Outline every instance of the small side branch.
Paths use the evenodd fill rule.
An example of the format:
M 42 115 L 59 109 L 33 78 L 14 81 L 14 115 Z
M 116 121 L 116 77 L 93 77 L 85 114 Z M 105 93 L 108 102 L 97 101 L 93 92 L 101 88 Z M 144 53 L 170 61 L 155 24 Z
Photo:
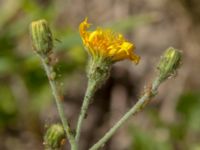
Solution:
M 146 91 L 144 94 L 138 101 L 124 116 L 109 130 L 97 143 L 92 146 L 89 150 L 97 150 L 105 145 L 105 144 L 116 132 L 131 116 L 135 115 L 135 114 L 143 109 L 147 103 L 149 103 L 150 98 L 151 98 L 156 95 L 157 91 L 158 88 L 161 82 L 160 82 L 159 78 L 156 78 L 154 81 L 152 86 L 150 90 Z
M 87 111 L 89 106 L 91 102 L 91 100 L 93 97 L 96 89 L 95 85 L 97 84 L 95 83 L 94 83 L 90 81 L 89 80 L 87 88 L 83 102 L 81 109 L 81 111 L 79 116 L 76 130 L 76 134 L 75 139 L 78 144 L 78 142 L 80 137 L 82 125 L 83 124 L 83 120 L 85 119 L 87 115 Z
M 77 150 L 77 147 L 74 136 L 71 131 L 68 121 L 65 116 L 64 110 L 63 108 L 61 95 L 60 95 L 58 90 L 56 84 L 55 78 L 56 74 L 53 70 L 53 67 L 49 64 L 48 59 L 48 57 L 40 57 L 45 71 L 47 75 L 49 81 L 49 85 L 50 84 L 53 96 L 54 96 L 58 111 L 59 115 L 65 131 L 68 139 L 70 143 L 71 147 L 71 150 Z

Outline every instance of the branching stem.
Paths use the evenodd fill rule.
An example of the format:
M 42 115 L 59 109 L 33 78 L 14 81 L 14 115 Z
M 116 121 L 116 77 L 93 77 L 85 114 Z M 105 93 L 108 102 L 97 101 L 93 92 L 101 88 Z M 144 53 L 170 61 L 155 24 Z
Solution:
M 55 79 L 55 72 L 53 71 L 53 67 L 49 64 L 48 57 L 42 57 L 40 56 L 43 66 L 48 78 L 50 86 L 51 86 L 53 96 L 54 96 L 58 111 L 59 115 L 65 131 L 68 139 L 71 146 L 71 150 L 77 150 L 77 145 L 75 141 L 74 135 L 72 133 L 67 119 L 66 119 L 63 107 L 62 100 L 61 96 L 58 91 Z
M 149 89 L 151 90 L 147 90 L 144 94 L 132 108 L 127 112 L 125 114 L 109 131 L 95 144 L 88 150 L 97 150 L 105 145 L 105 144 L 113 135 L 130 117 L 134 115 L 138 112 L 144 108 L 144 107 L 149 101 L 151 97 L 156 95 L 157 90 L 161 82 L 160 82 L 159 78 L 156 78 L 153 83 L 151 88 Z

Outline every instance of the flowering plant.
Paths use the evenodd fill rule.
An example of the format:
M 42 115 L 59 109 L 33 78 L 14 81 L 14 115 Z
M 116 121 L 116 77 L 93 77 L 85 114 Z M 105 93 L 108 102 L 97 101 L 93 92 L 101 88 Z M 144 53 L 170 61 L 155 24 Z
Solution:
M 88 86 L 85 95 L 80 113 L 77 124 L 76 132 L 74 133 L 71 128 L 67 119 L 64 114 L 64 109 L 62 103 L 62 96 L 59 92 L 57 86 L 56 78 L 56 73 L 53 67 L 50 62 L 49 54 L 53 52 L 53 40 L 51 31 L 48 24 L 44 19 L 32 22 L 30 27 L 30 31 L 31 35 L 33 48 L 41 60 L 45 71 L 49 80 L 50 86 L 52 90 L 53 95 L 55 99 L 58 111 L 62 124 L 63 125 L 58 124 L 54 125 L 48 129 L 45 135 L 45 144 L 47 149 L 58 149 L 62 144 L 63 138 L 67 138 L 70 144 L 72 150 L 79 150 L 79 141 L 81 133 L 81 128 L 87 112 L 90 103 L 95 93 L 108 78 L 110 74 L 110 69 L 113 63 L 126 59 L 130 60 L 136 64 L 138 64 L 140 60 L 139 56 L 134 53 L 135 45 L 129 42 L 124 38 L 122 34 L 115 33 L 108 29 L 97 28 L 96 30 L 92 31 L 86 31 L 90 27 L 87 18 L 80 24 L 79 29 L 83 44 L 90 57 L 88 64 L 87 76 L 88 78 Z M 168 77 L 172 76 L 176 71 L 180 64 L 181 56 L 181 52 L 178 50 L 171 47 L 166 50 L 161 59 L 158 66 L 158 72 L 149 89 L 144 91 L 142 96 L 139 99 L 136 104 L 129 109 L 122 117 L 119 121 L 114 124 L 97 143 L 92 146 L 89 150 L 96 150 L 104 146 L 105 144 L 112 136 L 129 118 L 137 113 L 143 109 L 158 92 L 158 88 L 162 82 L 168 79 Z

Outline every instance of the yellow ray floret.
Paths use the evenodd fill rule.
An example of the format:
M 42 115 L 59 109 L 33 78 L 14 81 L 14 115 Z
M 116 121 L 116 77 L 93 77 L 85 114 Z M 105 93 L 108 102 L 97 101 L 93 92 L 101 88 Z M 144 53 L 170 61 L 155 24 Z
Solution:
M 90 26 L 86 18 L 80 25 L 79 27 L 79 31 L 83 41 L 83 43 L 86 48 L 92 56 L 93 57 L 102 57 L 111 58 L 112 61 L 118 61 L 126 59 L 130 59 L 131 60 L 137 64 L 139 62 L 140 58 L 140 57 L 134 54 L 134 50 L 135 48 L 134 44 L 133 44 L 129 42 L 124 38 L 122 34 L 114 33 L 110 30 L 109 29 L 105 29 L 97 28 L 96 30 L 92 31 L 87 31 L 87 30 Z

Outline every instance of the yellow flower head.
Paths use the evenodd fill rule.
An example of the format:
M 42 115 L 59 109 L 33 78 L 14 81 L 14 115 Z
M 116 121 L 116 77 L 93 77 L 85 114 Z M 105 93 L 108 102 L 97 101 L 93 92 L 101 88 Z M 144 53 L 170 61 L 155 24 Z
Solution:
M 98 28 L 96 30 L 92 31 L 87 31 L 87 30 L 90 26 L 86 18 L 80 25 L 79 27 L 79 31 L 83 41 L 83 43 L 86 48 L 92 56 L 93 57 L 100 57 L 111 58 L 112 61 L 118 61 L 126 59 L 130 59 L 131 60 L 137 64 L 139 62 L 140 58 L 140 57 L 134 54 L 134 50 L 135 48 L 134 44 L 133 44 L 129 42 L 124 38 L 122 34 L 112 32 L 112 31 L 108 29 L 104 29 Z

